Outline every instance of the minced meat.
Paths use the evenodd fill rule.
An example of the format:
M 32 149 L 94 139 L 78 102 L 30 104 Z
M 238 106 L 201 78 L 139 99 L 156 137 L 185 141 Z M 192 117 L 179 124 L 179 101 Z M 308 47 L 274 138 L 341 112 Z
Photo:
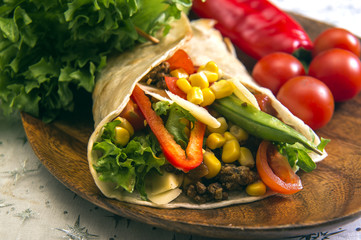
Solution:
M 162 63 L 154 68 L 143 78 L 143 82 L 144 82 L 148 85 L 152 85 L 158 88 L 163 89 L 167 89 L 167 87 L 164 78 L 165 76 L 169 76 L 170 71 L 169 64 L 168 62 L 162 62 Z
M 246 186 L 258 180 L 259 178 L 257 172 L 247 167 L 243 166 L 238 166 L 234 164 L 226 164 L 222 166 L 222 167 L 220 172 L 217 177 L 211 180 L 205 180 L 203 181 L 199 180 L 194 183 L 190 184 L 183 189 L 183 192 L 190 198 L 194 201 L 198 203 L 204 203 L 214 201 L 220 201 L 228 199 L 229 191 L 238 190 L 242 190 Z
M 212 183 L 207 186 L 203 183 L 199 181 L 198 182 L 188 185 L 184 190 L 185 194 L 189 197 L 194 201 L 198 203 L 204 203 L 209 202 L 214 200 L 216 201 L 220 201 L 228 199 L 228 193 L 223 190 L 222 186 L 218 183 L 217 182 L 213 183 Z
M 258 176 L 257 172 L 253 171 L 248 167 L 244 166 L 237 166 L 233 164 L 225 164 L 221 169 L 220 174 L 219 172 L 218 177 L 219 181 L 225 189 L 230 190 L 242 189 L 243 187 L 248 185 L 258 180 Z

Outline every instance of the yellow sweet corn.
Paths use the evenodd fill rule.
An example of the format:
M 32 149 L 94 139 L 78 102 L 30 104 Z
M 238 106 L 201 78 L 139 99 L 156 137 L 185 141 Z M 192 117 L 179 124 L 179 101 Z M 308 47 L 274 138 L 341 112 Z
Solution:
M 118 126 L 116 127 L 115 128 L 115 143 L 121 145 L 121 146 L 125 146 L 129 141 L 130 137 L 130 134 L 127 129 L 119 126 Z
M 214 61 L 210 61 L 206 63 L 204 67 L 204 70 L 215 73 L 218 73 L 219 69 L 217 65 Z
M 251 152 L 248 148 L 244 147 L 240 147 L 240 156 L 238 160 L 239 162 L 242 166 L 246 166 L 251 168 L 254 167 L 255 163 L 254 157 L 253 156 Z
M 242 142 L 247 140 L 249 136 L 247 132 L 243 129 L 236 125 L 232 125 L 229 130 L 232 135 L 235 136 L 238 141 Z
M 237 140 L 235 139 L 231 139 L 233 140 L 229 140 L 224 143 L 222 151 L 222 161 L 226 163 L 231 163 L 239 159 L 240 153 L 240 146 Z
M 170 74 L 172 77 L 183 78 L 188 78 L 189 76 L 188 74 L 184 69 L 180 68 L 181 69 L 176 69 L 170 72 Z
M 189 80 L 192 86 L 194 87 L 198 87 L 202 89 L 204 88 L 208 88 L 209 87 L 209 83 L 206 75 L 202 72 L 198 72 L 198 73 L 191 74 L 189 77 Z
M 209 126 L 207 126 L 207 130 L 212 133 L 213 133 L 213 132 L 222 134 L 228 129 L 228 125 L 226 119 L 223 117 L 218 117 L 217 120 L 221 125 L 217 128 L 213 128 Z
M 226 141 L 226 139 L 221 135 L 223 134 L 217 133 L 212 133 L 207 137 L 206 142 L 206 146 L 211 149 L 214 150 L 214 149 L 222 147 Z
M 195 104 L 201 104 L 203 101 L 203 95 L 201 89 L 198 87 L 192 87 L 190 91 L 187 94 L 187 100 Z
M 215 95 L 214 94 L 210 89 L 211 88 L 203 88 L 202 91 L 203 97 L 203 101 L 200 105 L 204 107 L 204 106 L 208 106 L 212 104 L 213 103 L 215 99 Z
M 224 136 L 226 140 L 226 141 L 234 139 L 237 140 L 233 134 L 227 131 L 224 133 Z
M 199 66 L 199 68 L 197 70 L 197 72 L 201 72 L 205 69 L 205 65 L 203 65 Z
M 180 90 L 181 89 L 183 92 L 187 93 L 191 91 L 192 87 L 189 81 L 185 78 L 179 78 L 176 82 L 176 84 Z
M 210 88 L 213 92 L 215 94 L 215 98 L 218 99 L 226 97 L 232 94 L 234 90 L 234 86 L 232 83 L 232 82 L 225 80 L 219 80 L 211 85 Z
M 131 137 L 132 135 L 133 137 L 134 131 L 134 129 L 130 122 L 126 119 L 124 118 L 118 117 L 114 120 L 118 120 L 122 122 L 117 126 L 125 128 L 129 133 Z
M 202 71 L 206 76 L 209 83 L 212 83 L 217 81 L 219 77 L 218 74 L 218 73 L 207 71 Z
M 251 184 L 249 184 L 246 188 L 246 192 L 248 195 L 255 196 L 260 196 L 265 194 L 267 190 L 266 186 L 262 181 L 258 181 Z
M 221 168 L 221 163 L 218 159 L 212 152 L 206 151 L 203 155 L 203 161 L 205 165 L 206 165 L 208 169 L 208 174 L 204 176 L 208 179 L 215 177 L 220 172 Z

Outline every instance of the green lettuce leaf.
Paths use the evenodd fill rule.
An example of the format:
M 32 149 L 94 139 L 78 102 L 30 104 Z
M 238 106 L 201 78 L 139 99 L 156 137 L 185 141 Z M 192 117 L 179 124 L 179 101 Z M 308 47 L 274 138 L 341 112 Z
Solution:
M 316 169 L 316 164 L 308 154 L 311 151 L 299 143 L 292 144 L 282 143 L 276 143 L 281 154 L 285 155 L 287 157 L 291 167 L 295 167 L 296 166 L 300 168 L 306 172 L 310 172 Z M 331 140 L 327 139 L 321 138 L 321 142 L 320 143 L 317 147 L 319 150 L 323 151 L 326 146 L 330 141 Z
M 161 151 L 158 143 L 155 137 L 150 130 L 142 132 L 136 136 L 124 147 L 117 146 L 114 142 L 114 129 L 121 121 L 114 121 L 105 125 L 101 140 L 101 141 L 94 143 L 93 149 L 99 152 L 100 156 L 97 160 L 96 164 L 93 166 L 99 175 L 99 179 L 103 181 L 115 183 L 117 189 L 123 189 L 131 193 L 137 190 L 144 199 L 146 199 L 145 184 L 145 177 L 151 172 L 155 171 L 160 173 L 160 168 L 165 162 L 165 157 L 157 157 Z
M 69 0 L 65 1 L 43 0 L 20 1 L 16 0 L 1 1 L 0 12 L 0 109 L 7 115 L 15 111 L 24 111 L 48 122 L 54 119 L 63 111 L 74 111 L 76 103 L 75 99 L 80 91 L 89 93 L 85 96 L 91 102 L 91 93 L 94 87 L 96 74 L 104 67 L 109 55 L 118 52 L 122 52 L 145 40 L 137 34 L 136 27 L 152 35 L 162 28 L 165 34 L 169 29 L 169 22 L 180 17 L 181 11 L 187 11 L 191 5 L 191 0 Z

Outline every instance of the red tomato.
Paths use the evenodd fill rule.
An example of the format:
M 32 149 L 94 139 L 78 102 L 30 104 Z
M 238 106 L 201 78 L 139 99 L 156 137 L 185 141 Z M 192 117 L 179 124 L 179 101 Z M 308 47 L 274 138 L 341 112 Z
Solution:
M 165 77 L 165 81 L 168 88 L 170 92 L 179 96 L 184 99 L 186 99 L 187 96 L 185 92 L 184 92 L 176 85 L 176 81 L 179 79 L 176 77 Z
M 170 65 L 170 69 L 172 70 L 181 68 L 185 70 L 188 74 L 191 74 L 195 72 L 194 66 L 192 61 L 188 55 L 184 50 L 180 49 L 176 51 L 172 57 L 167 60 L 167 61 Z
M 289 54 L 280 52 L 272 53 L 267 55 L 259 60 L 254 67 L 252 73 L 254 80 L 262 86 L 268 88 L 276 95 L 280 87 L 288 80 L 292 78 L 297 76 L 304 75 L 305 71 L 303 65 L 298 59 L 293 56 Z
M 357 56 L 350 52 L 342 49 L 338 49 L 334 49 L 326 50 L 315 57 L 311 62 L 309 68 L 309 75 L 314 77 L 324 82 L 328 86 L 332 93 L 336 102 L 345 101 L 351 99 L 359 93 L 361 89 L 361 64 L 360 60 Z
M 314 78 L 307 76 L 300 76 L 289 80 L 288 82 L 283 85 L 277 95 L 278 100 L 292 112 L 296 116 L 302 120 L 313 129 L 318 129 L 326 125 L 332 117 L 334 110 L 334 100 L 331 92 L 327 86 L 322 82 Z
M 330 28 L 321 33 L 315 40 L 314 43 L 314 47 L 312 51 L 312 54 L 314 57 L 323 51 L 334 48 L 339 48 L 350 51 L 359 57 L 360 57 L 360 48 L 361 50 L 360 42 L 357 37 L 348 31 L 344 29 L 340 28 Z
M 300 178 L 294 172 L 288 162 L 287 158 L 279 153 L 276 147 L 271 143 L 267 141 L 262 141 L 258 149 L 256 159 L 256 164 L 257 170 L 262 181 L 271 189 L 276 192 L 286 194 L 291 194 L 295 193 L 299 191 L 303 188 Z

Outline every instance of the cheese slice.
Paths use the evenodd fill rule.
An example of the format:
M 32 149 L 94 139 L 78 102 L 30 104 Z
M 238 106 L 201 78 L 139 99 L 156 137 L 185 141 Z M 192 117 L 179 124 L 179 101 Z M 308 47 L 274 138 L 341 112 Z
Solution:
M 219 121 L 215 118 L 204 108 L 190 102 L 168 91 L 166 91 L 166 92 L 171 99 L 176 103 L 182 107 L 190 112 L 196 119 L 205 124 L 213 128 L 219 128 L 221 125 Z
M 259 111 L 260 109 L 260 108 L 256 99 L 254 95 L 242 84 L 241 84 L 239 80 L 235 79 L 229 79 L 234 85 L 235 86 L 234 93 L 240 100 L 247 103 L 252 105 L 258 109 Z
M 182 190 L 178 188 L 161 193 L 160 193 L 156 195 L 148 195 L 148 199 L 154 203 L 160 205 L 167 204 L 177 198 L 182 192 Z
M 183 178 L 183 174 L 177 174 L 165 171 L 162 175 L 155 173 L 147 177 L 146 184 L 146 191 L 147 195 L 155 195 L 177 188 L 182 184 Z

